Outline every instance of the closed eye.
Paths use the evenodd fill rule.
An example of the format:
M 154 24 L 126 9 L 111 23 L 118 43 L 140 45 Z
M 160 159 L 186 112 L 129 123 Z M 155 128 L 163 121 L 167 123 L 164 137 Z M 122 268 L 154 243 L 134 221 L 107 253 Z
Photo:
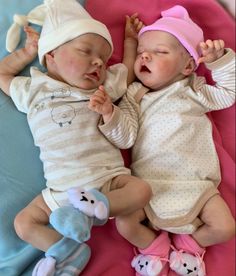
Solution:
M 105 55 L 107 56 L 102 56 L 100 57 L 104 64 L 106 64 L 108 62 L 109 56 Z
M 155 53 L 158 54 L 168 54 L 170 52 L 163 50 L 156 50 Z
M 143 48 L 138 48 L 136 54 L 138 56 L 143 55 L 141 54 L 145 51 L 144 50 Z
M 137 57 L 138 57 L 142 55 L 142 52 L 137 52 Z
M 77 48 L 78 51 L 83 54 L 88 55 L 92 52 L 88 49 L 84 48 Z

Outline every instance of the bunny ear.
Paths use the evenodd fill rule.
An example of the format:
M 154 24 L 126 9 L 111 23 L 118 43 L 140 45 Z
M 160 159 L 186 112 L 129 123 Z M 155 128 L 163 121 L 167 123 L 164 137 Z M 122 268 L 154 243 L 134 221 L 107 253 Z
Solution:
M 107 219 L 107 218 L 109 215 L 109 211 L 106 205 L 101 201 L 99 202 L 98 202 L 95 208 L 94 212 L 96 217 L 101 220 Z
M 6 40 L 6 48 L 8 52 L 10 52 L 14 51 L 19 43 L 20 39 L 21 27 L 25 26 L 29 23 L 28 22 L 42 26 L 46 15 L 46 8 L 44 4 L 42 4 L 31 10 L 27 16 L 15 14 L 13 18 L 13 23 L 9 29 L 7 33 Z
M 179 268 L 181 264 L 180 263 L 180 258 L 178 258 L 178 253 L 176 251 L 172 251 L 170 255 L 170 268 L 174 270 L 175 269 Z
M 161 271 L 163 267 L 163 266 L 160 260 L 158 259 L 154 260 L 156 259 L 152 260 L 151 260 L 148 265 L 147 268 L 147 272 L 149 276 L 152 276 L 159 275 L 159 274 Z
M 29 12 L 27 16 L 28 22 L 38 25 L 42 26 L 44 22 L 46 14 L 46 7 L 43 3 L 42 5 L 40 5 L 35 8 Z
M 133 257 L 131 264 L 132 267 L 135 268 L 141 256 L 140 254 L 138 255 Z
M 14 22 L 9 29 L 7 33 L 6 40 L 6 48 L 8 52 L 10 52 L 14 51 L 19 43 L 20 39 L 20 34 L 21 28 L 19 24 Z

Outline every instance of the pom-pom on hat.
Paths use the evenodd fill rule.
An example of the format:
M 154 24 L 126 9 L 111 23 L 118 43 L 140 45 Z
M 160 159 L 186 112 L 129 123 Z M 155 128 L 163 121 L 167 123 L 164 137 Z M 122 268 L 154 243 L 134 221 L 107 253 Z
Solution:
M 179 5 L 175 6 L 162 12 L 161 13 L 162 18 L 158 19 L 157 21 L 150 25 L 143 27 L 140 31 L 138 35 L 140 36 L 144 33 L 148 31 L 156 31 L 156 30 L 168 32 L 176 37 L 180 42 L 186 49 L 194 59 L 197 67 L 198 65 L 198 60 L 200 56 L 199 45 L 200 42 L 204 41 L 203 32 L 201 28 L 195 23 L 191 19 L 186 9 Z
M 113 50 L 113 45 L 111 36 L 106 26 L 102 23 L 92 18 L 82 6 L 75 0 L 45 0 L 44 4 L 46 7 L 46 15 L 41 34 L 38 44 L 38 50 L 39 60 L 41 64 L 44 64 L 44 56 L 49 52 L 55 49 L 61 45 L 79 36 L 89 33 L 97 34 L 101 36 L 107 40 L 111 47 L 111 55 Z

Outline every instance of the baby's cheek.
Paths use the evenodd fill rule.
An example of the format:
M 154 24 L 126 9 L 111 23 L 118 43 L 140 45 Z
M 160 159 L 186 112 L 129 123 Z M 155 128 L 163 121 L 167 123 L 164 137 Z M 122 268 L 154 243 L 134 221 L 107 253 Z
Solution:
M 103 69 L 100 74 L 100 82 L 101 84 L 104 83 L 105 80 L 107 76 L 106 70 L 104 69 Z
M 81 66 L 82 67 L 80 63 L 76 62 L 76 60 L 72 58 L 68 58 L 66 63 L 66 67 L 65 69 L 72 74 L 74 73 L 78 74 L 81 70 Z
M 140 64 L 138 60 L 136 59 L 135 63 L 134 64 L 134 72 L 136 75 L 139 71 L 139 69 L 140 65 L 138 64 Z
M 68 66 L 72 68 L 76 67 L 78 63 L 79 62 L 75 62 L 77 61 L 73 58 L 69 57 L 67 60 Z
M 158 69 L 161 73 L 162 75 L 166 76 L 170 76 L 175 72 L 177 71 L 178 66 L 179 65 L 172 62 L 171 63 L 167 62 L 162 62 L 160 63 L 159 64 Z

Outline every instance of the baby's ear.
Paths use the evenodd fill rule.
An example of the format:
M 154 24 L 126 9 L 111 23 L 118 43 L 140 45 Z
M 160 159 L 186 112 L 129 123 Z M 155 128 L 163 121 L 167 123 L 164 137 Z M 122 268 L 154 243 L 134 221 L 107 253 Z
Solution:
M 47 68 L 48 66 L 53 64 L 54 62 L 54 51 L 52 51 L 50 52 L 46 54 L 45 54 L 44 58 L 45 60 L 45 64 Z
M 194 60 L 191 56 L 186 63 L 185 67 L 183 68 L 182 73 L 183 75 L 188 76 L 195 70 L 196 66 L 196 65 Z

